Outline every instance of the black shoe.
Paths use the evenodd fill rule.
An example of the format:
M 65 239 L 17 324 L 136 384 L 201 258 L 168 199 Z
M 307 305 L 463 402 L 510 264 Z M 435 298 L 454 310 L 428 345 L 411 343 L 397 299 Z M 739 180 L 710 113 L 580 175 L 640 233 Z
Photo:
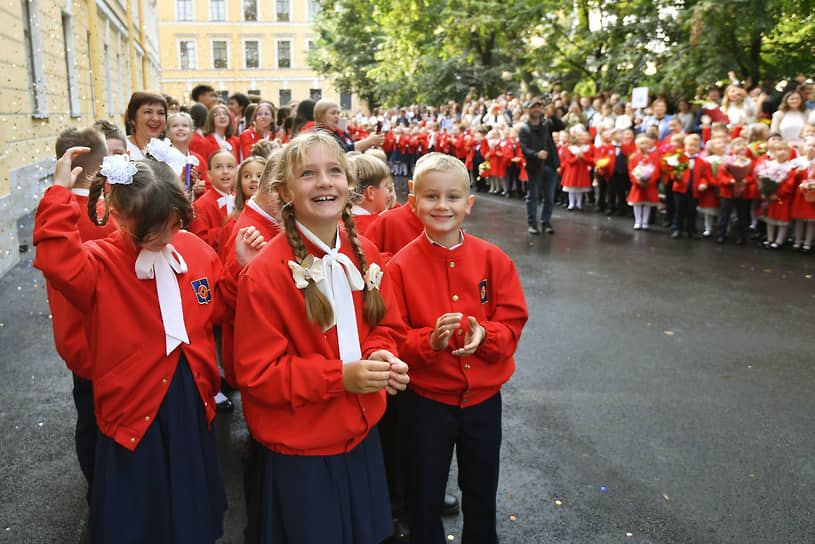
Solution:
M 458 515 L 460 509 L 458 500 L 455 496 L 449 495 L 445 495 L 442 507 L 442 516 L 454 516 Z
M 555 234 L 555 230 L 554 229 L 550 223 L 542 223 L 541 228 L 542 226 L 542 230 L 551 235 Z
M 404 521 L 395 518 L 393 519 L 394 527 L 394 532 L 392 536 L 384 542 L 390 544 L 407 543 L 410 539 L 410 533 L 409 529 Z
M 681 234 L 680 231 L 676 230 L 674 230 L 673 232 L 672 230 L 671 237 L 673 239 L 677 239 L 681 238 Z

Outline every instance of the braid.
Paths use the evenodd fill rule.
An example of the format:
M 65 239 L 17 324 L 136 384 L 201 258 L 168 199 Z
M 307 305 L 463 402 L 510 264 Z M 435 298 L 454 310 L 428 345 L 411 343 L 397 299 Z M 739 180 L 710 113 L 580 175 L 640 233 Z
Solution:
M 324 329 L 334 320 L 333 310 L 329 301 L 316 285 L 313 279 L 308 278 L 308 286 L 304 290 L 304 295 L 307 317 L 310 322 L 318 324 Z M 291 206 L 287 206 L 281 211 L 286 237 L 298 263 L 302 264 L 307 256 L 307 250 L 295 222 L 294 210 Z
M 102 176 L 96 176 L 92 182 L 89 191 L 89 196 L 87 206 L 87 213 L 94 225 L 103 225 L 107 224 L 109 213 L 109 203 L 107 198 L 104 198 L 105 208 L 105 213 L 101 221 L 98 218 L 97 204 L 100 196 L 103 195 L 107 179 Z
M 363 287 L 364 315 L 366 322 L 373 326 L 380 322 L 384 317 L 386 310 L 385 304 L 378 289 L 368 289 L 367 284 Z M 350 200 L 343 211 L 342 216 L 343 223 L 350 240 L 353 250 L 361 269 L 364 278 L 368 271 L 368 265 L 357 234 L 356 229 L 351 210 Z

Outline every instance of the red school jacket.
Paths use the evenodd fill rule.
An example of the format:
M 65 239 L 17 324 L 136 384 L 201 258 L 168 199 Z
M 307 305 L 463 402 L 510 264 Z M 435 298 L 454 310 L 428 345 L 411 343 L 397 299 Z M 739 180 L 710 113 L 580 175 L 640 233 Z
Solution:
M 384 414 L 386 403 L 384 390 L 369 394 L 351 394 L 344 389 L 336 326 L 324 332 L 320 326 L 307 321 L 303 291 L 296 287 L 288 262 L 295 259 L 286 235 L 280 235 L 267 244 L 240 275 L 235 321 L 235 331 L 255 331 L 255 334 L 238 334 L 235 343 L 235 371 L 242 398 L 245 418 L 253 437 L 270 450 L 289 455 L 332 455 L 350 451 L 363 440 Z M 388 274 L 384 274 L 380 288 L 387 310 L 382 321 L 373 328 L 362 317 L 362 291 L 353 292 L 362 357 L 366 358 L 375 351 L 384 349 L 396 354 L 405 332 Z M 379 253 L 369 241 L 359 238 L 368 263 L 382 263 Z M 356 263 L 348 236 L 341 228 L 341 251 Z M 308 253 L 321 258 L 323 253 L 304 239 Z
M 90 379 L 90 349 L 88 345 L 86 330 L 86 316 L 75 307 L 56 289 L 47 281 L 46 286 L 51 316 L 56 351 L 65 362 L 69 369 L 84 379 Z M 71 192 L 79 210 L 79 220 L 77 225 L 82 242 L 105 238 L 116 230 L 115 222 L 110 217 L 106 225 L 98 225 L 93 223 L 87 213 L 87 205 L 88 201 L 87 190 L 75 189 Z M 97 217 L 102 217 L 104 213 L 104 206 L 97 206 Z
M 630 204 L 639 204 L 643 203 L 658 204 L 659 202 L 658 182 L 661 176 L 660 163 L 658 152 L 654 152 L 644 155 L 637 151 L 630 156 L 628 164 L 629 177 L 631 181 L 631 188 L 626 201 Z M 633 172 L 640 163 L 647 163 L 654 165 L 654 172 L 645 187 L 641 187 Z
M 709 163 L 699 156 L 695 156 L 692 160 L 689 156 L 688 161 L 693 160 L 693 180 L 692 193 L 694 198 L 698 198 L 702 195 L 697 187 L 701 184 L 706 184 L 711 190 L 715 182 L 712 173 L 712 169 Z M 688 189 L 691 177 L 691 168 L 687 168 L 680 176 L 677 180 L 674 176 L 673 187 L 673 191 L 684 194 Z
M 221 149 L 220 145 L 213 134 L 209 134 L 202 139 L 199 148 L 194 150 L 200 154 L 208 164 L 210 156 L 215 152 Z M 226 138 L 232 147 L 231 151 L 235 157 L 236 161 L 240 162 L 240 142 L 238 137 Z
M 524 294 L 513 262 L 498 247 L 478 238 L 465 234 L 462 245 L 452 250 L 433 244 L 426 235 L 419 236 L 389 262 L 387 271 L 392 277 L 402 316 L 408 329 L 407 340 L 400 347 L 400 356 L 410 367 L 411 389 L 420 395 L 445 404 L 466 407 L 475 405 L 493 396 L 515 371 L 514 356 L 522 329 L 528 318 Z M 451 312 L 460 312 L 467 316 L 474 316 L 487 332 L 485 340 L 472 356 L 456 357 L 451 351 L 463 346 L 466 332 L 460 328 L 451 338 L 450 347 L 436 352 L 430 347 L 429 337 L 439 316 Z
M 563 187 L 574 187 L 583 188 L 592 186 L 592 180 L 590 174 L 590 170 L 594 163 L 594 146 L 589 144 L 587 149 L 579 159 L 573 152 L 572 153 L 571 146 L 564 146 L 561 157 L 562 159 L 562 182 Z
M 226 206 L 219 206 L 218 201 L 223 195 L 214 188 L 210 188 L 200 197 L 193 202 L 193 206 L 195 214 L 195 218 L 188 227 L 188 231 L 198 236 L 217 251 L 221 233 L 223 226 L 227 219 L 227 215 Z
M 424 227 L 409 203 L 378 214 L 376 218 L 367 228 L 364 236 L 374 243 L 382 254 L 386 261 L 419 235 L 424 232 Z
M 213 397 L 219 386 L 219 373 L 215 360 L 215 346 L 211 328 L 217 300 L 213 293 L 221 273 L 221 266 L 216 254 L 196 237 L 182 230 L 171 242 L 187 263 L 188 272 L 177 275 L 189 345 L 183 344 L 169 355 L 165 355 L 165 334 L 154 280 L 141 280 L 136 277 L 135 264 L 139 251 L 118 230 L 105 239 L 82 243 L 76 226 L 80 210 L 65 187 L 54 186 L 48 189 L 40 203 L 36 218 L 34 237 L 37 253 L 34 265 L 41 270 L 48 281 L 85 315 L 91 358 L 90 374 L 94 387 L 96 416 L 100 431 L 131 451 L 135 449 L 155 417 L 173 377 L 181 351 L 185 352 L 209 422 L 215 415 Z

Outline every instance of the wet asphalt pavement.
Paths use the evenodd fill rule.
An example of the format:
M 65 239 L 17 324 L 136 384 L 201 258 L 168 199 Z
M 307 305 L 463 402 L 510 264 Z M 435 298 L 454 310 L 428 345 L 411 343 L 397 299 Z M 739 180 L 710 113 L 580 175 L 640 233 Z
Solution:
M 630 219 L 556 209 L 553 221 L 557 235 L 527 235 L 523 202 L 479 194 L 466 230 L 498 244 L 515 260 L 531 312 L 516 358 L 517 372 L 504 389 L 504 436 L 498 506 L 501 543 L 815 543 L 815 349 L 815 255 L 714 244 L 710 241 L 671 240 L 662 228 L 633 232 Z M 86 533 L 85 485 L 74 454 L 71 376 L 54 350 L 42 275 L 31 267 L 33 247 L 18 266 L 0 280 L 0 379 L 4 389 L 0 409 L 0 543 L 83 543 Z M 238 402 L 234 413 L 215 417 L 219 448 L 230 503 L 223 542 L 242 542 L 243 511 L 240 457 L 248 438 Z M 461 515 L 446 521 L 453 542 L 461 540 Z M 21 241 L 31 243 L 31 218 L 21 222 Z M 453 474 L 448 488 L 458 495 Z

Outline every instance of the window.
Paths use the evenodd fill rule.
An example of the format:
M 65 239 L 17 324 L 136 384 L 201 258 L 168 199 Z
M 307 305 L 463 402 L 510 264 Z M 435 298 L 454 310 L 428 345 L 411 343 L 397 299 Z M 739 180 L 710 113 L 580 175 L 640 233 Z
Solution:
M 257 0 L 243 0 L 243 13 L 245 21 L 258 21 L 258 4 Z
M 31 99 L 32 115 L 36 118 L 46 118 L 48 114 L 48 106 L 45 71 L 40 18 L 40 8 L 38 0 L 23 0 L 22 5 L 24 38 L 28 69 L 29 85 L 31 89 Z
M 220 102 L 224 104 L 228 104 L 228 98 L 230 94 L 228 90 L 218 90 L 217 89 L 216 94 L 218 97 Z
M 62 11 L 63 36 L 66 66 L 68 94 L 70 113 L 71 117 L 77 117 L 81 115 L 81 111 L 79 99 L 77 92 L 78 86 L 78 73 L 74 49 L 72 19 L 72 15 Z
M 319 0 L 307 0 L 307 16 L 309 21 L 314 20 L 320 13 L 320 4 Z
M 315 101 L 322 99 L 322 90 L 318 88 L 313 88 L 309 90 L 309 98 Z
M 290 21 L 290 5 L 289 0 L 276 0 L 276 20 L 278 21 L 285 22 Z
M 248 40 L 244 42 L 244 51 L 245 69 L 256 69 L 260 68 L 259 43 L 257 40 Z
M 282 40 L 277 42 L 277 64 L 278 68 L 291 68 L 292 63 L 291 60 L 291 41 Z
M 210 0 L 210 21 L 226 21 L 226 9 L 225 0 Z
M 186 70 L 196 69 L 196 42 L 192 40 L 182 40 L 178 42 L 179 44 L 179 69 Z
M 279 89 L 279 103 L 280 107 L 288 105 L 291 101 L 292 97 L 292 93 L 291 89 Z
M 176 17 L 178 21 L 192 21 L 194 17 L 193 16 L 193 0 L 176 0 Z
M 223 40 L 212 41 L 212 66 L 216 69 L 228 69 L 228 50 L 227 41 Z
M 340 95 L 340 106 L 342 110 L 352 110 L 352 97 L 350 93 L 342 92 Z
M 257 97 L 261 97 L 261 91 L 258 89 L 250 89 L 248 90 L 247 91 L 247 95 L 251 97 L 253 96 Z

